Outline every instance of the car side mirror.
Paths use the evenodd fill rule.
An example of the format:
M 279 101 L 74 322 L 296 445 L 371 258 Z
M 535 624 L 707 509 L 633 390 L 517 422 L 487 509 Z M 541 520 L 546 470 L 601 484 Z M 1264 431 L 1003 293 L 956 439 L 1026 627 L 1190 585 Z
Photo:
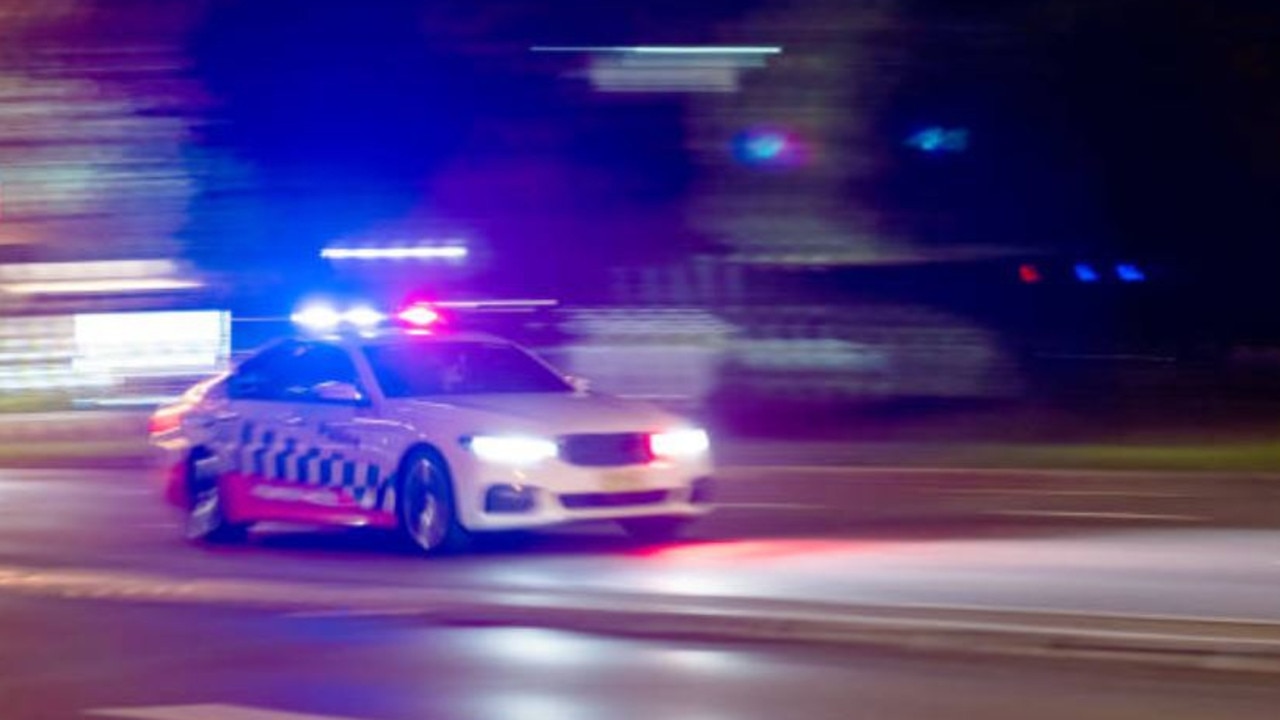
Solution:
M 576 393 L 585 394 L 590 392 L 591 388 L 591 384 L 589 380 L 585 378 L 577 376 L 569 376 L 565 378 Z
M 364 402 L 364 396 L 354 384 L 333 381 L 319 384 L 312 388 L 311 393 L 314 399 L 324 402 L 347 404 L 358 404 Z

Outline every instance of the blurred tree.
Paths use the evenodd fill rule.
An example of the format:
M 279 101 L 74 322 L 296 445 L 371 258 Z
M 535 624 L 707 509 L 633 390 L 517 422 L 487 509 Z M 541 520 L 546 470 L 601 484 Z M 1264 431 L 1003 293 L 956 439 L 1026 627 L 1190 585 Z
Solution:
M 154 8 L 148 3 L 127 0 L 106 6 L 86 1 L 56 0 L 38 3 L 7 2 L 0 6 L 0 240 L 6 260 L 69 260 L 173 256 L 178 250 L 173 241 L 193 186 L 182 162 L 182 151 L 204 98 L 188 79 L 179 40 L 200 10 L 197 4 Z
M 875 135 L 875 120 L 898 77 L 904 55 L 899 39 L 905 29 L 896 2 L 845 2 L 841 0 L 804 0 L 800 2 L 774 2 L 723 28 L 722 41 L 740 44 L 775 44 L 784 47 L 783 54 L 771 57 L 766 68 L 747 74 L 740 93 L 699 95 L 689 114 L 689 145 L 701 170 L 698 197 L 691 210 L 693 224 L 722 239 L 747 258 L 787 258 L 794 262 L 819 264 L 837 257 L 875 261 L 898 251 L 907 238 L 891 237 L 883 226 L 884 216 L 862 193 L 849 193 L 849 187 L 868 187 L 882 174 L 890 153 Z M 735 154 L 735 139 L 761 126 L 785 133 L 797 145 L 795 162 L 742 164 Z
M 1272 259 L 1277 218 L 1273 200 L 1280 172 L 1280 71 L 1280 5 L 1262 0 L 1205 3 L 1194 0 L 1049 0 L 1045 2 L 908 0 L 857 2 L 776 2 L 724 31 L 731 41 L 782 43 L 787 52 L 750 78 L 742 94 L 703 97 L 691 117 L 691 144 L 700 162 L 702 184 L 694 220 L 752 256 L 792 254 L 816 263 L 839 256 L 868 263 L 896 256 L 950 257 L 963 248 L 1025 248 L 1080 253 L 1155 255 L 1198 266 L 1201 259 L 1232 265 L 1251 255 Z M 741 167 L 729 152 L 734 134 L 757 125 L 782 126 L 810 146 L 809 163 L 801 168 Z M 935 125 L 968 130 L 967 151 L 947 155 L 920 153 L 904 141 Z

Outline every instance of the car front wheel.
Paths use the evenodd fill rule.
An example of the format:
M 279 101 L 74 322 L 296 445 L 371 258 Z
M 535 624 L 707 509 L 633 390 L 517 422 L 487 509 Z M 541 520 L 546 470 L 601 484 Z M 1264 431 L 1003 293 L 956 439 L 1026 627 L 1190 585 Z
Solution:
M 467 532 L 458 524 L 450 477 L 443 461 L 432 453 L 418 452 L 406 460 L 403 466 L 399 491 L 397 495 L 397 513 L 402 534 L 417 550 L 429 554 L 459 549 L 467 543 Z

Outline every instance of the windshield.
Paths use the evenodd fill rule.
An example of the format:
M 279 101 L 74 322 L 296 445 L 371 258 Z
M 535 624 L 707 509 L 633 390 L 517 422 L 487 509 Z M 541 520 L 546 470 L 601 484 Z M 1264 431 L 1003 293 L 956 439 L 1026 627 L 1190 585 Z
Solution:
M 405 342 L 365 347 L 364 351 L 385 396 L 391 398 L 419 397 L 445 395 L 509 393 L 567 393 L 573 389 L 563 379 L 525 352 L 508 344 L 484 342 Z

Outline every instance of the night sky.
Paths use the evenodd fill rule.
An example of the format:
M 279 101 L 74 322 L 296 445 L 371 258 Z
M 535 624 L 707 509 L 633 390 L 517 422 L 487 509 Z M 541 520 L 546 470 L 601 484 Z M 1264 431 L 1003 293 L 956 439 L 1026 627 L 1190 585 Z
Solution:
M 432 2 L 321 3 L 284 1 L 215 3 L 190 42 L 196 74 L 216 99 L 216 109 L 201 137 L 199 158 L 231 157 L 247 167 L 247 177 L 223 190 L 206 193 L 194 208 L 188 233 L 198 258 L 207 263 L 236 265 L 248 258 L 298 262 L 335 237 L 372 235 L 389 224 L 402 235 L 429 234 L 434 223 L 460 219 L 497 242 L 512 268 L 546 255 L 547 243 L 578 257 L 602 246 L 589 225 L 603 212 L 630 220 L 603 229 L 611 237 L 609 258 L 627 260 L 655 254 L 641 233 L 624 232 L 639 219 L 662 215 L 687 192 L 691 168 L 683 152 L 680 102 L 665 98 L 620 105 L 596 102 L 558 76 L 570 66 L 530 54 L 532 44 L 704 43 L 716 17 L 731 17 L 741 3 L 646 2 L 643 8 L 547 3 Z M 650 231 L 670 233 L 679 224 L 670 216 L 656 220 Z
M 233 158 L 242 175 L 208 184 L 194 206 L 186 233 L 196 258 L 209 264 L 301 262 L 331 238 L 368 234 L 392 217 L 411 233 L 441 220 L 463 218 L 523 275 L 548 264 L 546 250 L 600 265 L 677 256 L 707 239 L 688 237 L 677 206 L 689 194 L 695 168 L 683 147 L 682 104 L 675 98 L 626 103 L 598 98 L 556 76 L 565 68 L 527 53 L 528 45 L 712 42 L 716 23 L 739 17 L 752 2 L 540 3 L 514 2 L 245 2 L 215 2 L 189 40 L 195 75 L 213 95 L 215 106 L 192 154 L 193 162 Z M 899 4 L 911 51 L 899 87 L 873 124 L 894 161 L 871 192 L 876 203 L 905 215 L 918 240 L 936 245 L 958 240 L 1057 248 L 1067 252 L 1147 258 L 1221 275 L 1275 264 L 1280 158 L 1280 14 L 1271 2 L 1206 3 L 1195 0 L 1147 0 L 949 3 L 916 1 Z M 912 129 L 932 123 L 966 127 L 973 140 L 966 154 L 927 157 L 901 145 Z

